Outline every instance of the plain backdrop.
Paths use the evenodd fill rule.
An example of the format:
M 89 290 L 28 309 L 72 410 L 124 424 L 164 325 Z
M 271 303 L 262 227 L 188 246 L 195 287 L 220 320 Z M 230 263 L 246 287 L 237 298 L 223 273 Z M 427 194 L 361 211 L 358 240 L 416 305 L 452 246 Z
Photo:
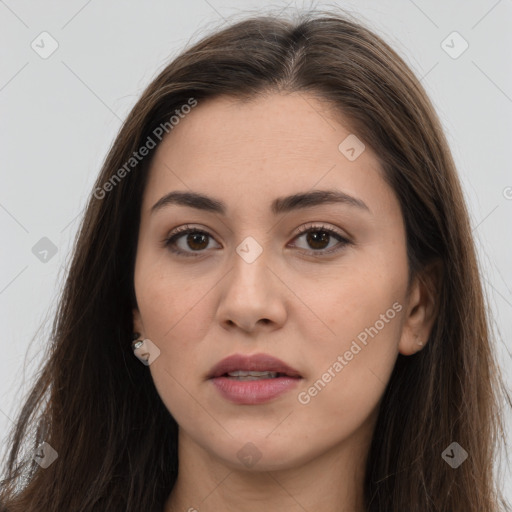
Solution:
M 472 2 L 449 0 L 376 0 L 303 3 L 221 0 L 123 1 L 78 0 L 37 2 L 0 0 L 0 61 L 1 151 L 0 224 L 2 231 L 0 278 L 0 386 L 0 439 L 5 450 L 5 435 L 19 409 L 22 395 L 34 379 L 36 366 L 46 355 L 46 340 L 83 207 L 108 150 L 124 118 L 146 86 L 166 64 L 185 47 L 212 30 L 244 15 L 282 9 L 343 7 L 383 37 L 406 61 L 424 84 L 443 123 L 459 171 L 470 212 L 473 231 L 484 277 L 485 289 L 496 327 L 496 350 L 509 387 L 512 382 L 512 276 L 511 259 L 512 179 L 510 156 L 512 137 L 512 79 L 510 51 L 512 44 L 512 0 L 483 0 Z M 512 500 L 512 478 L 509 470 L 504 473 L 502 485 Z M 512 417 L 507 416 L 507 431 L 512 430 Z

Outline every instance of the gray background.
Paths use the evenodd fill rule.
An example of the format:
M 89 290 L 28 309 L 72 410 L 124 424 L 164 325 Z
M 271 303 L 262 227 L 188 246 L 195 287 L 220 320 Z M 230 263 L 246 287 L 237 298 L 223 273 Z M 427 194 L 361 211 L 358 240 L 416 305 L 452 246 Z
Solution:
M 511 257 L 512 177 L 509 152 L 512 139 L 512 79 L 510 51 L 512 47 L 512 0 L 448 1 L 407 0 L 322 3 L 201 0 L 152 1 L 146 2 L 85 0 L 36 2 L 0 0 L 0 59 L 1 153 L 0 224 L 3 236 L 0 272 L 1 351 L 0 364 L 0 437 L 3 447 L 5 436 L 20 405 L 19 393 L 26 391 L 34 376 L 35 365 L 46 355 L 45 342 L 83 207 L 105 156 L 125 116 L 148 83 L 187 43 L 195 41 L 208 31 L 250 11 L 339 6 L 351 12 L 381 35 L 401 54 L 422 81 L 436 107 L 446 131 L 463 184 L 497 336 L 496 350 L 509 387 L 512 382 L 512 278 Z M 503 485 L 512 500 L 512 477 L 502 461 Z M 52 39 L 39 35 L 46 30 L 58 44 L 56 52 L 44 59 L 40 53 L 51 49 Z M 470 46 L 461 54 L 464 42 L 451 34 L 456 30 Z M 507 415 L 507 430 L 511 431 L 512 417 Z

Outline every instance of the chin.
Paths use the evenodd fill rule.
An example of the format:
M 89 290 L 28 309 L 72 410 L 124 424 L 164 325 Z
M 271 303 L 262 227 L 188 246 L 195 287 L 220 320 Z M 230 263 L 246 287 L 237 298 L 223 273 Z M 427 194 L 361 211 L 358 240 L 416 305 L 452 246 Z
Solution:
M 266 434 L 258 435 L 253 435 L 248 430 L 246 435 L 237 435 L 236 438 L 230 438 L 223 447 L 217 444 L 211 452 L 215 456 L 223 459 L 228 466 L 235 470 L 245 470 L 254 472 L 284 470 L 299 466 L 314 456 L 297 450 L 297 446 L 304 446 L 304 442 L 300 442 L 289 437 L 272 439 L 271 437 L 266 437 L 271 430 L 268 430 Z

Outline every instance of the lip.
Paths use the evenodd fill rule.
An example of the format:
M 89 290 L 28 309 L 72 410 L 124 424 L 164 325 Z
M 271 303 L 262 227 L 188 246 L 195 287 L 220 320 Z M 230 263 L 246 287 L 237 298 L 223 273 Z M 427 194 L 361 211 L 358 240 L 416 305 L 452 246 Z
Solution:
M 240 405 L 255 405 L 267 402 L 296 387 L 302 378 L 297 370 L 278 359 L 267 354 L 257 354 L 251 355 L 235 354 L 218 362 L 210 371 L 208 378 L 225 399 Z M 235 370 L 250 371 L 269 371 L 285 374 L 279 377 L 249 381 L 238 381 L 224 375 Z
M 291 377 L 302 377 L 299 372 L 279 359 L 267 354 L 255 354 L 251 355 L 235 354 L 220 360 L 210 371 L 208 378 L 220 377 L 226 373 L 238 370 L 247 371 L 267 371 L 283 373 Z

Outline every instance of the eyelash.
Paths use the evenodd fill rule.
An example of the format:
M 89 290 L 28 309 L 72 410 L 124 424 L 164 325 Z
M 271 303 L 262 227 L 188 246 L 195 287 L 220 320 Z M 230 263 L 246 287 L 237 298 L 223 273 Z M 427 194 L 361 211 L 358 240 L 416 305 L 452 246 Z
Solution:
M 333 248 L 327 250 L 301 251 L 304 254 L 315 257 L 322 257 L 336 253 L 352 243 L 352 242 L 333 229 L 322 225 L 316 225 L 299 228 L 295 234 L 294 239 L 299 237 L 308 232 L 325 232 L 330 236 L 336 238 L 340 243 Z M 163 246 L 167 248 L 172 252 L 187 257 L 199 257 L 206 251 L 202 250 L 195 253 L 181 250 L 176 248 L 174 244 L 181 236 L 192 233 L 198 233 L 207 235 L 209 237 L 214 238 L 206 231 L 202 230 L 185 225 L 173 231 L 163 242 Z

